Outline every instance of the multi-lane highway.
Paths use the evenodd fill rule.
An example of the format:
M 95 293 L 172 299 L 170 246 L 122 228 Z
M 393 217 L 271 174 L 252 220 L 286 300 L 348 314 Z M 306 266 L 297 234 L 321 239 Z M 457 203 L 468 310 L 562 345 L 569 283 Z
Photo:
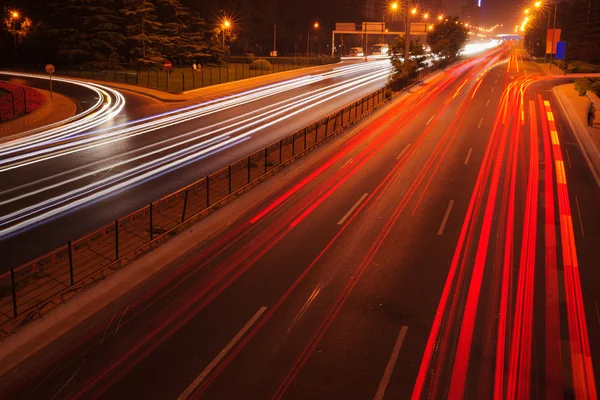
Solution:
M 396 399 L 401 398 L 597 398 L 596 380 L 600 356 L 599 279 L 597 273 L 598 230 L 600 190 L 550 90 L 556 82 L 545 78 L 522 50 L 502 48 L 455 67 L 369 118 L 352 137 L 337 147 L 334 143 L 307 171 L 248 212 L 237 223 L 176 261 L 167 271 L 122 298 L 4 378 L 11 379 L 14 398 L 143 398 L 147 399 L 242 398 Z
M 80 129 L 66 129 L 62 127 L 57 131 L 45 131 L 36 136 L 27 135 L 0 146 L 0 253 L 5 255 L 1 271 L 5 271 L 86 233 L 228 165 L 300 129 L 385 85 L 389 72 L 389 61 L 320 67 L 319 72 L 175 109 L 167 112 L 140 114 L 145 109 L 135 106 L 131 111 L 127 106 L 129 99 L 141 97 L 130 93 L 125 97 L 117 92 L 107 94 L 104 107 L 124 107 L 110 120 L 94 127 L 85 126 Z M 89 88 L 87 94 L 73 93 L 76 98 L 91 97 Z M 35 80 L 30 75 L 20 79 Z

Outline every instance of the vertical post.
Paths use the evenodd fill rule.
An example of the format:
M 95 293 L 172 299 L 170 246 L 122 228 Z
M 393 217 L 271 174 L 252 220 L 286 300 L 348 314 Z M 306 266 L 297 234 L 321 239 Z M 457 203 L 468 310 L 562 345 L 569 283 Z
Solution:
M 115 220 L 115 260 L 118 260 L 119 258 L 119 225 L 118 220 Z
M 213 83 L 212 70 L 213 69 L 209 67 L 210 83 L 211 86 Z
M 152 203 L 150 203 L 149 206 L 149 224 L 150 240 L 153 240 L 153 212 Z
M 192 89 L 195 89 L 195 71 L 193 71 L 192 76 Z
M 181 72 L 182 78 L 182 92 L 186 91 L 185 90 L 185 75 L 183 71 Z
M 201 74 L 200 72 L 201 78 L 201 87 L 204 87 L 204 71 L 205 70 L 201 69 Z
M 305 128 L 304 131 L 304 145 L 303 149 L 306 150 L 307 146 L 307 128 Z
M 264 163 L 264 172 L 266 175 L 267 171 L 268 154 L 268 148 L 265 148 Z
M 185 220 L 186 209 L 187 205 L 188 197 L 188 189 L 186 189 L 184 197 L 184 202 L 181 221 L 183 223 Z
M 238 80 L 237 73 L 238 67 L 237 69 L 237 64 L 234 64 L 234 80 L 238 81 L 236 80 Z
M 315 131 L 315 141 L 314 143 L 316 144 L 318 140 L 318 136 L 319 122 L 317 122 L 317 129 Z M 327 124 L 329 121 L 329 115 L 327 118 Z M 326 127 L 326 132 L 327 130 L 327 125 L 325 125 Z
M 14 269 L 10 267 L 11 285 L 12 292 L 13 310 L 13 314 L 14 318 L 17 318 L 17 310 L 16 289 L 15 280 Z
M 206 193 L 207 209 L 210 205 L 209 188 L 209 176 L 206 176 Z
M 69 262 L 70 282 L 71 286 L 75 285 L 74 284 L 74 280 L 73 263 L 72 246 L 72 242 L 70 241 L 68 241 L 68 250 Z
M 17 114 L 16 116 L 15 101 L 15 97 L 13 92 L 11 90 L 12 106 L 13 118 L 16 118 Z
M 556 35 L 555 34 L 556 28 L 557 10 L 557 6 L 558 0 L 555 0 L 554 5 L 554 18 L 552 36 L 552 44 L 550 58 L 550 71 L 552 68 L 552 62 L 556 55 L 555 54 L 555 48 L 554 50 L 555 43 L 555 39 Z
M 222 80 L 221 75 L 221 67 L 218 68 L 219 72 L 219 79 L 218 83 L 220 84 L 221 82 L 221 78 Z
M 248 156 L 248 161 L 247 165 L 248 171 L 248 183 L 250 183 L 251 173 L 251 156 Z
M 229 190 L 229 194 L 233 193 L 232 192 L 232 170 L 231 165 L 228 165 L 228 174 Z

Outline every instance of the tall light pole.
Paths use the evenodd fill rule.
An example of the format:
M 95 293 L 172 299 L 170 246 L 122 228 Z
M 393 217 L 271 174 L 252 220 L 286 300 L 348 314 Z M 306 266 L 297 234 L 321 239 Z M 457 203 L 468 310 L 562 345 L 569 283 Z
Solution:
M 386 31 L 385 26 L 385 17 L 387 12 L 393 13 L 397 11 L 399 7 L 399 6 L 398 2 L 394 1 L 395 2 L 390 3 L 388 9 L 384 9 L 383 13 L 382 14 L 382 32 L 381 41 L 383 44 L 384 40 L 384 32 Z
M 222 25 L 222 37 L 223 43 L 222 41 L 223 49 L 225 52 L 225 31 L 231 27 L 231 23 L 228 19 L 224 19 Z
M 311 28 L 309 28 L 307 32 L 307 49 L 306 54 L 307 60 L 309 56 L 310 44 L 310 32 Z M 312 27 L 314 27 L 314 29 L 318 29 L 319 27 L 319 23 L 317 22 L 315 22 Z
M 405 43 L 404 56 L 404 60 L 405 66 L 409 59 L 410 47 L 410 19 L 411 15 L 416 15 L 417 13 L 417 8 L 412 8 L 409 10 L 407 4 L 407 8 L 405 14 Z
M 20 15 L 18 11 L 11 11 L 10 14 L 10 21 L 12 22 L 13 28 L 14 44 L 15 50 L 16 52 L 17 44 L 17 36 L 16 23 L 20 17 Z

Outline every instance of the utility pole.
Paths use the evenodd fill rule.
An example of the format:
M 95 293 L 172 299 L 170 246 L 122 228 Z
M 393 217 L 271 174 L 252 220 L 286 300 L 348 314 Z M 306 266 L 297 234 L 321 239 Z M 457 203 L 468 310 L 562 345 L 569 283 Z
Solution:
M 555 40 L 556 34 L 555 35 L 556 29 L 557 9 L 557 5 L 558 1 L 556 0 L 555 0 L 554 5 L 555 5 L 554 10 L 554 18 L 552 36 L 552 42 L 550 60 L 550 64 L 549 69 L 552 70 L 552 63 L 553 59 L 555 56 L 555 52 L 554 48 L 555 44 Z
M 405 66 L 409 59 L 410 45 L 410 8 L 408 4 L 405 13 L 405 43 L 404 56 L 404 60 Z
M 276 34 L 277 36 L 276 28 L 276 24 L 274 24 L 274 37 L 273 48 L 274 56 L 276 56 L 277 49 L 276 48 Z

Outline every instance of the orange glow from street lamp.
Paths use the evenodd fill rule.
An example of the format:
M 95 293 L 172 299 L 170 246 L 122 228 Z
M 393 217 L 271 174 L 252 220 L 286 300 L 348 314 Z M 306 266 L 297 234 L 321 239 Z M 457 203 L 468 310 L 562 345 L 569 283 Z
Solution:
M 444 17 L 443 15 L 439 15 L 438 18 L 439 21 L 442 21 Z
M 411 8 L 411 14 L 415 15 L 417 12 L 418 11 L 417 8 L 413 8 L 412 10 Z
M 433 30 L 434 28 L 434 26 L 433 25 L 429 25 L 428 28 L 429 30 Z
M 540 1 L 536 1 L 534 4 L 534 5 L 536 8 L 540 8 L 542 4 L 542 2 Z
M 315 27 L 313 28 L 319 28 L 319 23 L 317 22 L 315 22 L 313 26 Z
M 393 10 L 397 10 L 399 6 L 400 5 L 396 2 L 392 2 L 390 5 L 390 9 Z
M 19 18 L 19 14 L 18 11 L 12 11 L 11 13 L 11 17 L 15 19 L 18 19 Z
M 224 29 L 225 28 L 227 29 L 230 28 L 231 24 L 232 23 L 228 20 L 226 18 L 223 22 Z

